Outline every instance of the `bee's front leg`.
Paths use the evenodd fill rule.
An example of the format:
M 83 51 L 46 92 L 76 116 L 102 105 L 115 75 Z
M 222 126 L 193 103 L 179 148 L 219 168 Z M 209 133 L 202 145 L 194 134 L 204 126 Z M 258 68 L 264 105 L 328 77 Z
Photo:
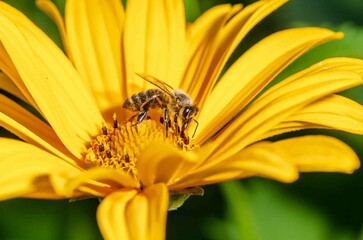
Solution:
M 147 115 L 147 111 L 145 111 L 138 113 L 136 116 L 137 124 L 141 123 L 145 118 Z
M 178 115 L 179 117 L 178 113 L 175 113 L 174 118 L 174 124 L 177 137 L 180 133 L 180 128 L 178 124 Z
M 164 112 L 163 116 L 161 120 L 162 120 L 162 123 L 164 126 L 166 134 L 166 137 L 168 137 L 168 130 L 170 126 L 169 112 L 167 108 L 164 111 Z

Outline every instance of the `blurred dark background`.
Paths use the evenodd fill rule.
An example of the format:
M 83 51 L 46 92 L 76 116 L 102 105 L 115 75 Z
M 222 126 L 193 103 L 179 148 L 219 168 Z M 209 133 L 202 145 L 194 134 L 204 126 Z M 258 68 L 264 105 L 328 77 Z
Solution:
M 168 213 L 167 239 L 252 239 L 270 240 L 299 239 L 334 240 L 363 239 L 362 223 L 363 217 L 363 174 L 361 169 L 351 175 L 328 173 L 303 173 L 299 180 L 292 184 L 284 184 L 264 179 L 247 179 L 205 187 L 205 197 L 191 197 L 181 209 Z M 291 0 L 260 23 L 243 41 L 230 61 L 231 63 L 248 48 L 266 36 L 274 32 L 288 28 L 306 26 L 321 26 L 345 33 L 345 39 L 328 43 L 313 50 L 303 56 L 277 77 L 277 81 L 320 60 L 328 57 L 341 56 L 363 58 L 363 0 Z M 77 202 L 17 199 L 0 202 L 0 239 L 101 239 L 95 220 L 95 213 L 99 201 L 91 199 Z M 55 26 L 44 14 L 37 9 L 32 0 L 6 0 L 11 4 L 23 12 L 54 39 L 60 46 L 60 39 Z M 226 3 L 242 3 L 246 5 L 255 1 L 195 0 L 185 0 L 188 21 L 193 21 L 203 12 L 214 5 Z M 363 158 L 363 137 L 332 131 L 304 131 L 296 134 L 324 134 L 338 137 L 351 146 Z M 341 93 L 363 104 L 363 89 L 360 87 Z M 56 4 L 63 12 L 64 0 L 55 0 Z M 2 136 L 7 135 L 6 131 L 2 131 Z

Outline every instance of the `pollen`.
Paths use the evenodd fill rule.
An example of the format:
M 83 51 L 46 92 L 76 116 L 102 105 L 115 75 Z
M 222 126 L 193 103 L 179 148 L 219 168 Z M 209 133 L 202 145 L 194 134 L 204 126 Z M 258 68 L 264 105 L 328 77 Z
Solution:
M 136 165 L 138 156 L 147 147 L 152 147 L 152 144 L 163 142 L 168 142 L 173 144 L 182 151 L 187 151 L 195 149 L 197 147 L 189 137 L 177 135 L 172 127 L 169 130 L 167 135 L 164 128 L 160 123 L 150 119 L 137 123 L 131 122 L 119 123 L 115 114 L 112 126 L 108 126 L 104 125 L 100 130 L 100 134 L 94 137 L 90 142 L 85 158 L 85 162 L 91 167 L 95 167 L 110 168 L 125 172 L 127 173 L 136 179 L 138 178 L 138 173 Z

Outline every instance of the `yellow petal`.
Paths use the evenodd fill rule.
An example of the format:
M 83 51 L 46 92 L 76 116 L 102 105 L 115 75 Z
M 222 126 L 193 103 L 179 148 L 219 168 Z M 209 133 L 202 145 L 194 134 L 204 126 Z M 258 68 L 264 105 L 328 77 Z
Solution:
M 97 210 L 97 219 L 100 230 L 105 240 L 122 239 L 126 240 L 131 239 L 130 234 L 128 229 L 128 225 L 131 224 L 126 217 L 125 214 L 128 205 L 137 194 L 137 191 L 133 189 L 123 189 L 109 195 L 103 199 Z
M 52 1 L 48 0 L 36 0 L 36 4 L 38 8 L 39 8 L 51 18 L 57 26 L 61 37 L 64 49 L 70 59 L 72 59 L 71 55 L 69 48 L 69 43 L 64 23 L 63 18 L 57 7 Z
M 142 192 L 138 194 L 130 204 L 126 212 L 127 216 L 126 217 L 133 225 L 129 224 L 129 229 L 133 240 L 134 239 L 158 239 L 162 240 L 165 239 L 166 221 L 167 212 L 169 196 L 167 187 L 163 184 L 158 184 L 145 188 Z M 144 205 L 144 210 L 142 206 L 142 205 Z
M 297 73 L 285 80 L 281 84 L 286 84 L 292 81 L 294 81 L 298 78 L 314 74 L 332 69 L 347 71 L 352 71 L 358 74 L 363 78 L 363 61 L 359 59 L 345 58 L 332 58 L 330 59 L 326 59 L 304 70 Z M 320 128 L 328 128 L 325 124 L 321 125 L 314 124 L 313 122 L 293 121 L 294 115 L 280 123 L 264 135 L 259 138 L 263 139 L 286 132 L 295 131 L 303 129 Z M 342 106 L 343 103 L 339 106 L 345 108 L 340 110 L 335 113 L 333 113 L 335 107 L 327 108 L 330 110 L 330 114 L 334 114 L 334 119 L 339 118 L 338 114 L 342 115 L 345 113 L 351 116 L 352 112 L 355 114 L 360 111 L 360 106 L 354 103 L 350 99 L 344 100 L 339 100 L 335 96 L 333 101 L 348 101 L 352 104 L 347 104 L 347 106 Z M 340 116 L 343 117 L 342 121 L 344 121 L 347 126 L 338 125 L 334 126 L 342 130 L 354 133 L 358 133 L 360 131 L 359 126 L 359 117 L 354 118 L 356 119 Z M 328 104 L 327 101 L 329 102 L 330 96 L 329 97 L 322 99 L 307 106 L 300 110 L 296 114 L 302 113 L 307 110 L 304 108 L 309 108 L 324 102 L 324 105 Z M 327 111 L 327 109 L 322 109 L 321 114 L 324 115 Z M 357 116 L 361 115 L 359 113 Z
M 230 180 L 254 176 L 258 176 L 272 179 L 284 182 L 291 182 L 297 180 L 299 171 L 306 172 L 318 171 L 350 173 L 359 168 L 360 164 L 359 160 L 353 150 L 348 146 L 335 138 L 324 136 L 304 136 L 273 142 L 261 142 L 250 146 L 230 157 L 226 158 L 222 156 L 219 158 L 207 157 L 207 160 L 197 169 L 175 183 L 169 186 L 172 189 L 180 189 L 193 186 L 197 186 L 216 183 Z
M 171 183 L 175 179 L 177 179 L 189 172 L 191 168 L 195 167 L 197 163 L 197 155 L 190 152 L 189 153 L 181 151 L 174 146 L 164 143 L 155 144 L 151 147 L 146 148 L 140 155 L 137 162 L 137 167 L 142 183 L 146 186 L 161 182 L 166 183 Z
M 264 134 L 263 133 L 257 141 L 261 140 L 266 139 L 269 137 L 275 136 L 283 133 L 290 132 L 298 131 L 304 129 L 325 128 L 322 126 L 320 126 L 312 124 L 299 122 L 285 121 L 283 121 Z
M 54 154 L 55 155 L 72 164 L 83 164 L 72 156 L 59 139 L 51 127 L 7 97 L 0 95 L 0 125 L 16 135 L 27 142 L 39 147 Z
M 357 74 L 353 72 L 341 71 L 333 69 L 329 69 L 320 73 L 310 75 L 290 81 L 280 83 L 271 88 L 253 103 L 223 131 L 216 137 L 215 145 L 216 149 L 215 154 L 220 154 L 231 155 L 248 145 L 258 140 L 263 135 L 279 123 L 282 122 L 296 112 L 297 112 L 305 106 L 310 104 L 335 92 L 342 91 L 346 89 L 363 83 L 361 77 Z
M 136 77 L 135 73 L 141 73 L 151 75 L 167 83 L 176 88 L 175 84 L 179 84 L 173 79 L 181 79 L 182 68 L 185 52 L 185 17 L 183 1 L 179 0 L 170 1 L 164 0 L 152 0 L 146 1 L 128 0 L 126 6 L 126 11 L 125 26 L 123 40 L 123 44 L 128 87 L 128 95 L 147 88 L 146 81 Z
M 337 95 L 331 95 L 307 106 L 297 112 L 268 132 L 263 138 L 265 138 L 286 132 L 304 129 L 315 128 L 325 128 L 339 130 L 362 135 L 363 133 L 363 106 L 347 98 Z
M 255 176 L 259 176 L 269 178 L 283 182 L 290 182 L 295 181 L 298 177 L 298 170 L 293 163 L 290 162 L 290 156 L 284 152 L 288 150 L 273 146 L 270 142 L 262 142 L 250 146 L 244 149 L 232 156 L 226 158 L 222 156 L 219 158 L 207 157 L 205 162 L 198 168 L 186 176 L 170 186 L 171 189 L 175 189 L 210 184 L 237 179 Z
M 4 90 L 4 91 L 9 93 L 13 95 L 23 101 L 27 103 L 28 103 L 26 98 L 25 97 L 16 85 L 12 82 L 8 76 L 7 76 L 2 72 L 0 72 L 0 89 Z
M 332 69 L 344 71 L 351 71 L 358 74 L 362 77 L 363 77 L 363 60 L 359 59 L 349 58 L 343 57 L 339 57 L 337 58 L 332 58 L 326 59 L 315 64 L 291 76 L 283 81 L 285 84 L 295 80 L 295 79 L 325 71 L 328 71 Z
M 214 6 L 213 8 L 209 9 L 196 19 L 196 21 L 188 26 L 187 31 L 187 38 L 188 50 L 186 58 L 187 64 L 182 80 L 178 86 L 188 92 L 192 91 L 192 86 L 198 82 L 194 79 L 202 79 L 201 76 L 206 75 L 201 70 L 201 68 L 207 69 L 206 66 L 201 66 L 206 62 L 210 61 L 213 56 L 212 54 L 208 55 L 212 45 L 214 40 L 227 21 L 242 9 L 242 4 L 237 4 L 232 6 L 228 4 Z M 204 59 L 207 55 L 209 59 Z M 194 93 L 193 98 L 197 97 Z
M 253 4 L 249 5 L 241 11 L 227 19 L 224 25 L 219 29 L 213 30 L 219 32 L 214 38 L 210 39 L 211 43 L 208 48 L 203 48 L 208 51 L 203 55 L 202 62 L 198 63 L 199 68 L 193 71 L 187 70 L 193 73 L 193 80 L 186 90 L 191 96 L 202 107 L 205 101 L 227 61 L 237 46 L 249 31 L 266 16 L 286 2 L 286 0 L 274 0 L 270 1 L 260 1 Z M 198 75 L 194 76 L 196 72 Z M 196 61 L 193 58 L 192 61 Z
M 71 179 L 64 184 L 64 186 L 59 186 L 59 191 L 63 191 L 62 194 L 70 197 L 77 191 L 90 194 L 90 195 L 102 197 L 120 188 L 139 188 L 139 183 L 134 180 L 131 176 L 124 173 L 115 171 L 114 169 L 98 168 L 93 168 L 80 174 Z
M 266 38 L 250 49 L 235 62 L 224 75 L 215 87 L 202 108 L 198 118 L 200 125 L 196 137 L 199 143 L 205 141 L 218 131 L 220 127 L 225 125 L 229 121 L 255 97 L 270 81 L 292 61 L 305 52 L 320 43 L 341 37 L 342 35 L 325 29 L 317 28 L 302 28 L 300 29 L 291 29 L 276 33 Z
M 5 73 L 5 75 L 9 77 L 13 83 L 19 90 L 24 97 L 26 98 L 25 102 L 29 103 L 31 105 L 39 112 L 40 112 L 40 110 L 38 106 L 32 97 L 25 85 L 22 81 L 9 55 L 6 51 L 3 44 L 0 41 L 0 67 L 1 71 Z
M 165 238 L 166 219 L 168 203 L 168 191 L 164 184 L 157 184 L 144 189 L 144 191 L 139 193 L 135 190 L 129 190 L 125 189 L 112 193 L 103 199 L 97 211 L 97 219 L 103 237 L 108 240 L 118 239 L 131 240 L 131 239 L 146 240 L 150 239 L 161 240 Z
M 69 61 L 51 40 L 23 15 L 15 9 L 0 1 L 0 20 L 2 23 L 0 30 L 0 39 L 10 57 L 24 84 L 31 94 L 45 118 L 50 124 L 62 141 L 75 156 L 80 157 L 80 153 L 84 148 L 84 141 L 88 141 L 90 136 L 96 134 L 99 130 L 99 124 L 103 121 L 94 101 Z
M 305 136 L 303 137 L 293 138 L 279 141 L 273 144 L 277 147 L 286 150 L 290 156 L 289 160 L 299 168 L 299 171 L 308 172 L 335 172 L 350 173 L 359 168 L 360 164 L 358 157 L 350 147 L 336 138 L 325 136 Z
M 9 77 L 2 72 L 0 72 L 0 89 L 4 90 L 4 91 L 9 93 L 13 95 L 23 101 L 27 103 L 29 103 L 26 98 L 19 89 L 13 82 Z
M 125 82 L 121 72 L 121 34 L 123 23 L 124 11 L 120 0 L 110 0 L 106 1 L 100 0 L 70 0 L 66 2 L 65 13 L 66 27 L 70 45 L 70 49 L 73 60 L 76 67 L 88 87 L 97 101 L 99 108 L 103 111 L 113 107 L 122 105 L 122 101 L 125 97 L 125 90 L 121 83 Z
M 76 166 L 70 164 L 55 156 L 32 145 L 20 141 L 4 138 L 0 138 L 0 171 L 1 169 L 0 180 L 1 185 L 0 192 L 0 198 L 1 200 L 29 195 L 33 197 L 61 198 L 65 196 L 59 196 L 55 191 L 51 177 L 56 175 L 58 178 L 67 179 L 80 173 L 82 171 Z

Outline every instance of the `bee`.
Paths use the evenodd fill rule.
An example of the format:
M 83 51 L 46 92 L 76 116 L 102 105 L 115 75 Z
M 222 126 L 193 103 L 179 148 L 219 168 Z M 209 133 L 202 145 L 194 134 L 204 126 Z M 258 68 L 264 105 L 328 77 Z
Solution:
M 157 87 L 158 88 L 145 90 L 134 94 L 132 96 L 125 100 L 122 107 L 133 112 L 139 112 L 133 117 L 136 117 L 137 124 L 142 122 L 147 115 L 149 109 L 159 109 L 163 110 L 163 114 L 160 118 L 160 121 L 164 126 L 166 132 L 166 136 L 168 136 L 168 131 L 171 124 L 170 116 L 172 116 L 176 134 L 186 139 L 185 132 L 192 120 L 197 124 L 192 137 L 194 137 L 196 131 L 199 123 L 194 119 L 198 112 L 198 109 L 195 105 L 190 97 L 184 92 L 182 90 L 174 89 L 168 84 L 149 75 L 137 74 L 138 76 Z

